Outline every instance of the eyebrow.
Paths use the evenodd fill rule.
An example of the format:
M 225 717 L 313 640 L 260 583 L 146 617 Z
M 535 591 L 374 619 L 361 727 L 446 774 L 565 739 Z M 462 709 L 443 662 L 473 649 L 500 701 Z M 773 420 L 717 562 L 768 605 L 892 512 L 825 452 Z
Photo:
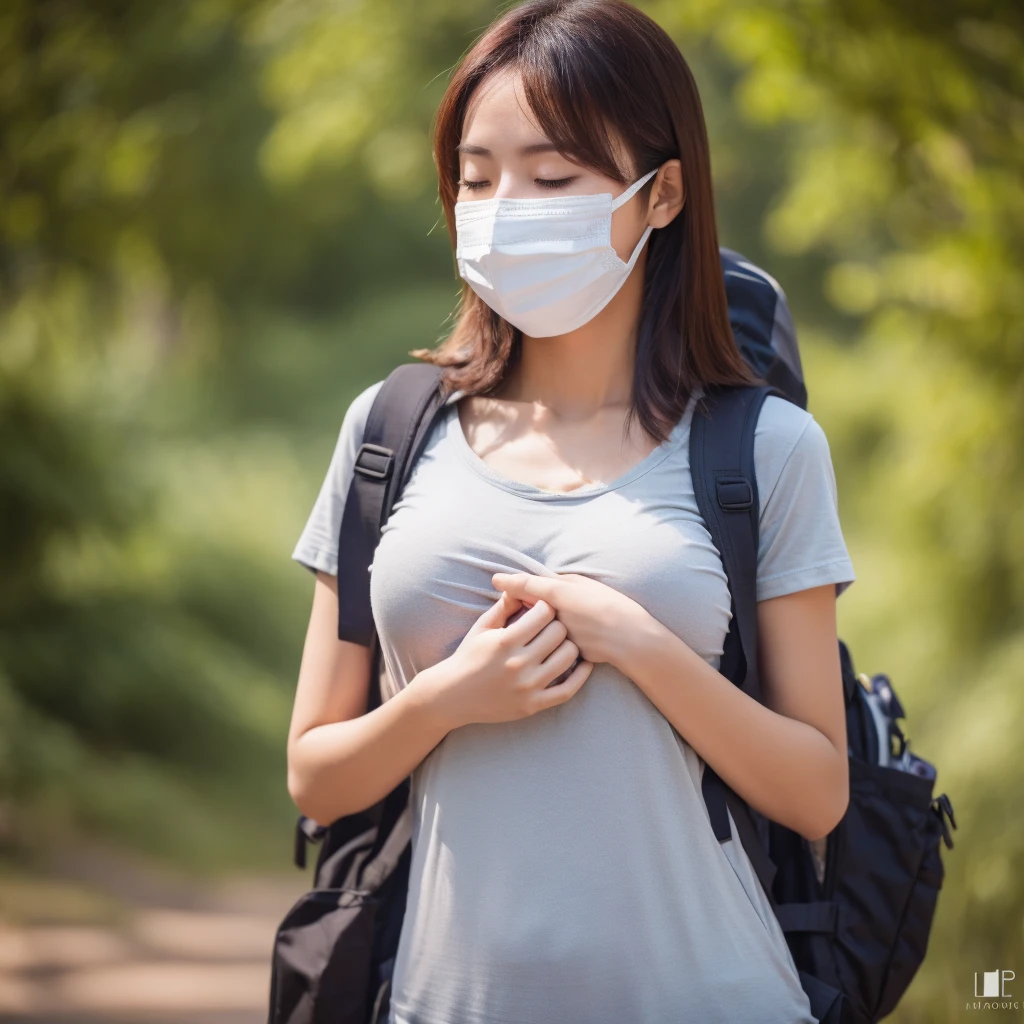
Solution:
M 521 147 L 518 151 L 520 156 L 527 156 L 549 152 L 558 152 L 558 148 L 552 142 L 543 142 Z M 493 155 L 487 148 L 469 144 L 461 144 L 456 147 L 457 152 L 470 155 L 489 157 Z

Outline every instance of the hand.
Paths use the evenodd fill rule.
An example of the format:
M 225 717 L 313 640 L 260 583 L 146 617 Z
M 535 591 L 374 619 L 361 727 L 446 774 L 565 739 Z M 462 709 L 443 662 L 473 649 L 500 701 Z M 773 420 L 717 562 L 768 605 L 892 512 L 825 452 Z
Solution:
M 431 706 L 451 728 L 474 723 L 514 721 L 568 701 L 581 688 L 594 666 L 582 660 L 563 682 L 548 686 L 561 674 L 571 668 L 580 651 L 566 636 L 566 627 L 555 619 L 555 611 L 547 602 L 535 601 L 517 621 L 506 626 L 508 618 L 524 605 L 505 593 L 477 619 L 452 656 L 425 672 Z
M 491 584 L 506 595 L 528 605 L 543 601 L 555 609 L 557 620 L 565 625 L 568 638 L 576 644 L 586 662 L 593 663 L 607 662 L 619 667 L 624 646 L 622 642 L 633 622 L 638 624 L 647 613 L 638 603 L 603 583 L 579 574 L 560 574 L 555 578 L 521 573 L 494 573 Z

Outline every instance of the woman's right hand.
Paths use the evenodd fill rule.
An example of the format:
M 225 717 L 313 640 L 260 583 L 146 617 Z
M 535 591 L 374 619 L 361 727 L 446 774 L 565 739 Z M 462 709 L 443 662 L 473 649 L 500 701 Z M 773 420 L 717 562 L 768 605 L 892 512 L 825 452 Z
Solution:
M 410 686 L 425 686 L 431 707 L 452 729 L 466 724 L 506 722 L 526 718 L 542 710 L 567 702 L 583 685 L 594 665 L 582 659 L 561 683 L 548 685 L 573 666 L 580 651 L 567 637 L 567 631 L 548 602 L 538 601 L 508 626 L 507 620 L 523 607 L 522 602 L 505 594 L 479 617 L 451 656 L 416 676 Z

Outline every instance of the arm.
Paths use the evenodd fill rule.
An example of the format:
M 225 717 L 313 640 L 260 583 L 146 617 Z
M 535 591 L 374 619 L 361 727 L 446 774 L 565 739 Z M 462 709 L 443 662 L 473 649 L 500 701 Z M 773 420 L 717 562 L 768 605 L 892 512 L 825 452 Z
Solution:
M 427 687 L 409 686 L 371 712 L 365 712 L 369 690 L 371 663 L 369 648 L 337 639 L 337 578 L 317 571 L 313 605 L 302 658 L 288 741 L 288 790 L 300 812 L 323 824 L 374 805 L 412 772 L 449 730 L 423 697 Z
M 758 602 L 759 644 L 765 705 L 748 696 L 633 600 L 598 581 L 573 573 L 556 578 L 498 573 L 492 578 L 496 587 L 525 602 L 542 599 L 553 605 L 586 659 L 609 662 L 636 684 L 691 746 L 739 796 L 760 812 L 811 840 L 825 836 L 843 816 L 848 800 L 848 766 L 833 583 Z

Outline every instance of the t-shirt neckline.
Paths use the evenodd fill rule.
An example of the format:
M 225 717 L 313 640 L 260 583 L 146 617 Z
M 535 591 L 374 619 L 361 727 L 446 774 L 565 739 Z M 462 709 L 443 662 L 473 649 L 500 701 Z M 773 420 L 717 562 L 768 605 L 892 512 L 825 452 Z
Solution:
M 445 431 L 462 460 L 473 472 L 493 485 L 532 500 L 549 501 L 570 501 L 591 498 L 623 487 L 654 469 L 679 447 L 688 433 L 687 426 L 698 391 L 692 393 L 683 414 L 673 427 L 667 439 L 618 477 L 608 482 L 590 484 L 568 491 L 550 491 L 529 483 L 513 479 L 493 468 L 474 451 L 465 435 L 458 412 L 457 403 L 465 394 L 457 390 L 447 400 Z

